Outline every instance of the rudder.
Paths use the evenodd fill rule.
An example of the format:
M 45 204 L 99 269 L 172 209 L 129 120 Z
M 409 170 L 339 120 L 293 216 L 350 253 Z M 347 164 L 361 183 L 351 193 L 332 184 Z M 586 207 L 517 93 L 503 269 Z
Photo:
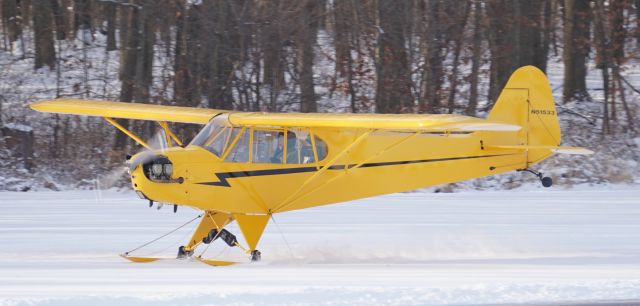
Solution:
M 510 77 L 506 85 L 489 114 L 487 120 L 522 125 L 523 129 L 506 140 L 511 144 L 530 146 L 559 146 L 561 141 L 561 133 L 551 89 L 546 75 L 539 69 L 533 66 L 523 66 L 515 71 Z M 527 156 L 527 163 L 535 163 L 552 154 L 551 150 L 541 149 L 529 149 Z

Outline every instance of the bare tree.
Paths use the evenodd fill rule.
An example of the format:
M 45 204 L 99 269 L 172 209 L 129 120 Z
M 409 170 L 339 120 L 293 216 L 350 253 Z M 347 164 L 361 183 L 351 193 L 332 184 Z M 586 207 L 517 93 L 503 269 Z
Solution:
M 301 103 L 300 112 L 317 112 L 317 106 L 314 87 L 313 75 L 314 49 L 317 35 L 320 11 L 324 1 L 308 0 L 299 2 L 300 8 L 297 24 L 299 27 L 295 34 L 295 38 L 297 50 L 297 71 L 301 95 Z
M 33 18 L 35 47 L 35 63 L 34 68 L 38 69 L 44 66 L 49 66 L 51 70 L 55 67 L 56 61 L 56 56 L 54 44 L 53 33 L 52 10 L 50 1 L 34 1 L 33 5 L 34 7 Z
M 410 72 L 406 49 L 405 30 L 406 16 L 408 1 L 378 0 L 378 20 L 379 34 L 377 50 L 378 54 L 376 61 L 377 80 L 376 89 L 376 112 L 381 113 L 396 113 L 412 111 L 413 102 L 413 98 L 411 90 L 412 82 L 411 84 Z
M 563 100 L 566 102 L 573 99 L 580 99 L 588 97 L 586 86 L 586 61 L 589 51 L 590 39 L 589 35 L 590 19 L 590 14 L 589 1 L 583 0 L 564 0 L 564 47 L 563 51 L 564 75 Z
M 474 0 L 474 17 L 472 53 L 472 65 L 470 77 L 470 94 L 466 112 L 467 115 L 475 115 L 478 102 L 478 87 L 480 64 L 482 54 L 481 50 L 482 42 L 482 26 L 481 22 L 483 13 L 481 0 Z
M 20 12 L 20 8 L 17 0 L 2 0 L 2 16 L 3 26 L 9 39 L 9 42 L 13 42 L 18 39 L 22 32 L 21 22 L 22 18 Z

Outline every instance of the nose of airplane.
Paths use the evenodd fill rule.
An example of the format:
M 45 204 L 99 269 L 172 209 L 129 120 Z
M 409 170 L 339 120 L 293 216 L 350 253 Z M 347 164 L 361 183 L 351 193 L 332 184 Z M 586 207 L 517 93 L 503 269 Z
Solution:
M 132 187 L 141 198 L 161 202 L 167 202 L 174 203 L 183 202 L 184 192 L 183 193 L 186 172 L 180 164 L 176 165 L 172 156 L 171 152 L 163 151 L 147 151 L 131 157 L 127 163 L 129 167 L 131 177 Z

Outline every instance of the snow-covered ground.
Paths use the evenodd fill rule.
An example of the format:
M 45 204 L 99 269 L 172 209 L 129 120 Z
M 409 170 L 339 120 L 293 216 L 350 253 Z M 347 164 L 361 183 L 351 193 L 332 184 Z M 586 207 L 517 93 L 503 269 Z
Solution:
M 116 255 L 177 227 L 197 215 L 198 211 L 182 208 L 174 215 L 171 208 L 151 209 L 132 193 L 82 191 L 60 192 L 0 193 L 0 305 L 223 305 L 268 304 L 305 305 L 309 304 L 360 305 L 567 303 L 606 302 L 640 305 L 640 189 L 636 186 L 563 191 L 555 187 L 550 190 L 440 194 L 420 193 L 398 194 L 277 215 L 269 225 L 259 247 L 263 254 L 263 262 L 226 267 L 211 267 L 193 260 L 170 260 L 144 264 L 127 262 Z M 173 234 L 135 253 L 139 255 L 161 254 L 172 258 L 178 245 L 187 239 L 195 222 Z M 211 246 L 204 256 L 210 258 L 243 259 L 240 250 Z M 235 223 L 229 229 L 240 236 Z

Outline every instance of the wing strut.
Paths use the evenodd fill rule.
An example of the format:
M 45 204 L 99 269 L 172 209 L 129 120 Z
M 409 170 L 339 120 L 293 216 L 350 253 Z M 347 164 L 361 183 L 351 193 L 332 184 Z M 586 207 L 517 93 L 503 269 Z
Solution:
M 103 117 L 103 118 L 131 138 L 147 149 L 152 150 L 152 148 L 145 142 L 139 137 L 118 123 L 113 119 L 108 117 Z
M 164 130 L 167 138 L 167 144 L 169 147 L 171 146 L 170 141 L 171 139 L 177 143 L 178 145 L 182 147 L 183 145 L 182 141 L 173 133 L 169 127 L 167 122 L 163 121 L 160 121 L 159 124 Z

